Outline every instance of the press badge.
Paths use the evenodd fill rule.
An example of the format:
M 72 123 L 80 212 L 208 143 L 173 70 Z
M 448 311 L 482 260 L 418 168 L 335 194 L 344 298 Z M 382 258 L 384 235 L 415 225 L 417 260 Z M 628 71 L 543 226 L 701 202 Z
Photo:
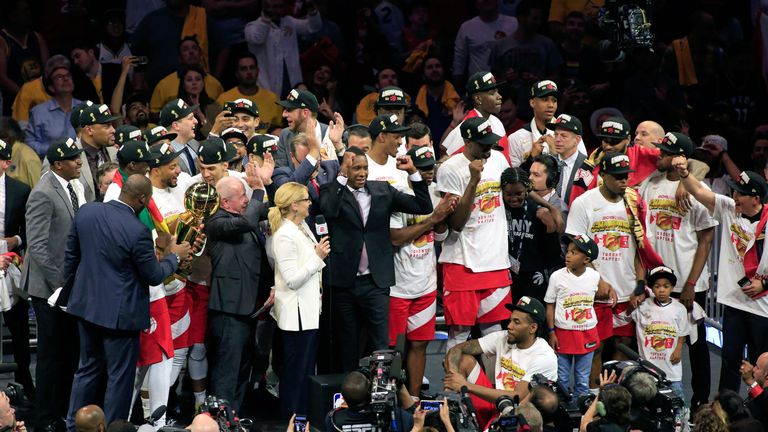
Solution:
M 520 261 L 515 258 L 510 256 L 509 258 L 510 260 L 510 267 L 511 271 L 515 274 L 518 274 L 520 269 Z

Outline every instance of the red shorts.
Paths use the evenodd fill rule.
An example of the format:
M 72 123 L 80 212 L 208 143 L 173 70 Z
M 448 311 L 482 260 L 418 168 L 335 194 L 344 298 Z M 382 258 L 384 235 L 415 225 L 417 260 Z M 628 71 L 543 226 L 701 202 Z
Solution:
M 573 354 L 577 355 L 589 353 L 597 349 L 600 342 L 597 327 L 586 330 L 568 330 L 557 328 L 555 330 L 559 345 L 557 353 L 562 354 Z
M 150 303 L 150 328 L 143 330 L 140 334 L 140 344 L 139 355 L 137 361 L 139 367 L 158 363 L 163 360 L 163 354 L 167 358 L 172 358 L 174 349 L 171 334 L 171 327 L 167 304 L 165 297 Z
M 622 314 L 627 310 L 629 306 L 629 302 L 624 302 L 620 303 L 617 303 L 613 310 L 613 318 L 612 322 L 613 328 L 613 336 L 630 337 L 635 337 L 635 327 L 633 321 L 625 322 L 627 320 L 617 320 L 616 317 L 621 314 Z
M 470 397 L 476 412 L 479 426 L 481 430 L 486 430 L 492 420 L 496 416 L 497 412 L 495 403 L 488 401 L 470 393 Z M 475 378 L 473 383 L 483 387 L 494 389 L 495 385 L 489 381 L 485 373 L 480 369 L 477 377 Z M 479 370 L 479 365 L 475 367 Z M 471 383 L 472 377 L 469 378 Z
M 207 323 L 209 292 L 209 286 L 193 282 L 187 280 L 186 289 L 191 302 L 190 309 L 190 323 L 188 332 L 187 347 L 197 343 L 204 343 L 205 339 Z
M 613 314 L 612 305 L 609 303 L 600 303 L 594 302 L 594 308 L 597 320 L 597 327 L 596 327 L 599 339 L 601 341 L 611 338 L 613 335 Z
M 470 269 L 460 264 L 448 263 L 443 263 L 443 286 L 446 291 L 470 291 L 506 287 L 510 286 L 512 282 L 510 271 L 507 269 L 475 273 Z
M 446 323 L 452 325 L 472 326 L 476 323 L 493 323 L 502 321 L 509 318 L 511 312 L 504 306 L 511 302 L 511 287 L 504 287 L 470 291 L 444 291 L 443 301 Z
M 437 291 L 433 291 L 419 298 L 410 299 L 406 299 L 394 297 L 390 297 L 389 306 L 389 330 L 390 346 L 394 346 L 398 335 L 405 333 L 407 340 L 418 341 L 429 341 L 433 339 L 435 335 L 436 315 L 436 305 Z
M 170 318 L 174 349 L 179 349 L 188 347 L 192 344 L 188 343 L 191 318 L 190 306 L 191 300 L 185 287 L 176 293 L 166 297 Z

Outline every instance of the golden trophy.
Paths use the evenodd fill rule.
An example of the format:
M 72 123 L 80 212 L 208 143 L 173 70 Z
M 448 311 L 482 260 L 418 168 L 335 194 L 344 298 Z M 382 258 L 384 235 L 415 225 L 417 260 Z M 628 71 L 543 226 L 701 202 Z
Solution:
M 215 187 L 203 182 L 199 182 L 190 186 L 185 193 L 184 205 L 187 211 L 179 215 L 176 221 L 175 233 L 177 237 L 175 243 L 180 244 L 185 241 L 194 246 L 196 239 L 201 233 L 199 229 L 200 225 L 209 217 L 217 211 L 219 207 L 219 199 Z M 182 265 L 177 274 L 181 276 L 186 276 L 189 270 L 188 265 Z

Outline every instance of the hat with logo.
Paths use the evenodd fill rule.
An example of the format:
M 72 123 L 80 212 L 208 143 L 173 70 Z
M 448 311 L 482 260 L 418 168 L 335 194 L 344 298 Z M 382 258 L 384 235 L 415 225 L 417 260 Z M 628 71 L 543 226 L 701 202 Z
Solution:
M 484 145 L 495 145 L 502 137 L 494 133 L 489 119 L 480 116 L 467 119 L 462 122 L 460 126 L 460 131 L 462 138 Z
M 504 306 L 511 311 L 519 310 L 526 313 L 530 314 L 533 319 L 540 324 L 546 323 L 546 311 L 543 304 L 537 299 L 527 296 L 522 296 L 516 304 L 509 303 Z
M 167 128 L 174 122 L 184 118 L 195 111 L 200 105 L 196 105 L 190 106 L 181 99 L 178 98 L 165 104 L 161 110 L 159 120 L 161 125 Z
M 625 154 L 617 152 L 606 152 L 600 162 L 600 172 L 605 174 L 614 175 L 627 174 L 633 172 L 630 168 L 630 158 Z
M 228 139 L 237 137 L 245 144 L 248 140 L 244 132 L 237 128 L 232 127 L 224 130 L 221 135 L 221 138 L 226 142 Z
M 657 145 L 657 146 L 663 153 L 677 156 L 680 155 L 688 157 L 693 153 L 693 144 L 689 137 L 681 133 L 675 132 L 668 132 Z
M 12 145 L 1 139 L 0 140 L 0 160 L 11 160 L 12 156 Z
M 603 121 L 597 134 L 595 135 L 601 138 L 618 139 L 622 140 L 628 138 L 630 134 L 630 126 L 627 120 L 622 117 L 611 117 Z
M 378 95 L 378 99 L 374 105 L 375 108 L 384 107 L 407 107 L 407 102 L 403 90 L 398 87 L 392 86 L 388 86 L 382 88 Z
M 286 100 L 277 101 L 277 104 L 287 109 L 291 110 L 299 108 L 308 109 L 313 112 L 317 112 L 319 105 L 316 96 L 309 91 L 293 89 L 289 93 Z
M 249 99 L 244 98 L 240 98 L 233 101 L 226 102 L 224 105 L 224 110 L 232 113 L 241 112 L 250 115 L 254 117 L 259 117 L 259 110 L 257 106 L 254 102 Z
M 374 118 L 369 125 L 368 130 L 373 140 L 380 134 L 384 132 L 391 133 L 403 133 L 411 129 L 410 127 L 399 125 L 398 116 L 394 114 L 382 114 Z
M 247 154 L 254 154 L 263 158 L 264 153 L 269 153 L 271 154 L 277 152 L 278 148 L 278 140 L 274 136 L 263 134 L 265 135 L 255 135 L 249 139 L 246 145 Z
M 599 253 L 599 247 L 592 239 L 585 235 L 573 235 L 567 234 L 562 236 L 562 240 L 564 244 L 572 243 L 592 261 L 597 260 Z
M 435 166 L 436 162 L 434 151 L 431 147 L 425 145 L 423 146 L 414 146 L 410 148 L 407 152 L 414 164 L 415 168 L 430 168 Z
M 568 114 L 561 114 L 551 122 L 546 125 L 547 129 L 554 130 L 558 128 L 565 129 L 574 133 L 581 136 L 583 132 L 582 124 L 580 120 L 576 117 Z
M 550 95 L 559 96 L 559 91 L 557 85 L 554 81 L 548 80 L 543 80 L 533 84 L 531 87 L 530 94 L 530 98 L 542 98 L 546 97 Z
M 467 93 L 471 95 L 492 90 L 505 84 L 505 82 L 497 82 L 496 79 L 492 73 L 487 71 L 482 71 L 472 74 L 469 78 L 467 84 Z
M 118 162 L 122 165 L 126 165 L 131 162 L 151 162 L 154 160 L 150 152 L 150 150 L 146 142 L 135 140 L 130 140 L 123 143 L 117 153 Z
M 236 152 L 233 146 L 228 146 L 221 138 L 213 137 L 209 137 L 209 138 L 200 142 L 197 152 L 201 162 L 204 164 L 209 164 L 226 163 L 236 156 Z
M 70 124 L 76 129 L 80 128 L 81 124 L 80 117 L 85 109 L 89 106 L 93 105 L 93 102 L 89 100 L 86 100 L 73 107 L 70 116 Z
M 79 156 L 83 149 L 78 147 L 74 139 L 68 137 L 67 139 L 59 140 L 50 145 L 47 151 L 46 156 L 50 164 L 52 164 L 57 161 L 73 159 Z
M 655 283 L 658 279 L 668 279 L 673 287 L 677 284 L 677 278 L 671 268 L 664 266 L 656 267 L 649 272 L 646 277 L 646 282 L 648 286 L 652 288 Z
M 158 143 L 149 147 L 151 157 L 154 159 L 148 163 L 151 168 L 156 168 L 168 164 L 177 158 L 185 150 L 174 151 L 172 145 L 169 143 L 164 143 L 160 144 Z
M 726 179 L 728 186 L 740 193 L 744 195 L 756 196 L 760 197 L 762 202 L 768 191 L 768 184 L 764 178 L 758 173 L 751 171 L 743 171 L 736 180 Z
M 120 125 L 115 131 L 115 142 L 117 145 L 121 145 L 125 142 L 132 140 L 143 140 L 142 133 L 140 129 L 132 125 Z
M 94 104 L 86 107 L 80 115 L 80 123 L 81 127 L 96 124 L 106 124 L 121 118 L 120 116 L 112 114 L 106 104 L 100 104 L 98 105 Z
M 178 135 L 175 133 L 168 132 L 166 128 L 162 126 L 155 126 L 155 127 L 146 131 L 144 135 L 144 139 L 150 146 L 155 143 L 163 139 L 167 139 L 173 141 Z

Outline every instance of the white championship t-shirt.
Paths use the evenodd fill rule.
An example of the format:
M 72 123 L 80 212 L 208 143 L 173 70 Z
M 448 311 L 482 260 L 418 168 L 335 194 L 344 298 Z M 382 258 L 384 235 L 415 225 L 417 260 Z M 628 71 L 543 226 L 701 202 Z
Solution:
M 672 291 L 678 293 L 683 290 L 692 266 L 698 245 L 697 232 L 716 226 L 718 222 L 712 218 L 704 205 L 691 197 L 692 207 L 685 215 L 677 208 L 675 195 L 680 181 L 668 181 L 664 175 L 655 175 L 641 185 L 640 192 L 647 204 L 646 234 L 651 244 L 666 265 L 674 270 L 678 282 Z M 709 287 L 709 270 L 706 262 L 694 288 L 696 292 L 706 291 Z
M 461 264 L 476 273 L 508 269 L 510 265 L 507 249 L 507 222 L 502 197 L 500 182 L 501 173 L 510 166 L 500 152 L 493 150 L 483 169 L 480 180 L 477 186 L 470 216 L 462 231 L 458 232 L 452 231 L 444 242 L 438 262 Z M 462 153 L 453 156 L 442 164 L 437 173 L 437 187 L 440 192 L 453 194 L 462 197 L 469 182 L 470 176 L 469 168 L 470 161 Z
M 737 282 L 745 276 L 743 260 L 747 250 L 754 247 L 757 222 L 752 222 L 735 212 L 735 203 L 732 198 L 716 194 L 713 217 L 722 224 L 720 248 L 720 257 L 718 269 L 717 302 L 725 305 L 763 317 L 768 316 L 768 296 L 764 296 L 755 300 L 744 294 Z M 761 258 L 761 262 L 768 258 L 765 252 Z M 765 230 L 768 231 L 768 223 Z
M 670 360 L 671 356 L 677 346 L 679 337 L 687 336 L 690 332 L 687 309 L 675 299 L 671 299 L 671 303 L 661 306 L 652 298 L 648 298 L 635 310 L 630 314 L 636 325 L 636 335 L 641 357 L 665 372 L 667 378 L 671 381 L 682 381 L 682 360 L 673 366 Z
M 410 189 L 408 181 L 408 173 L 405 171 L 397 169 L 397 161 L 394 157 L 388 156 L 387 162 L 383 165 L 377 163 L 367 155 L 368 163 L 368 175 L 367 180 L 380 181 L 386 181 L 396 189 L 402 191 Z
M 635 242 L 623 200 L 613 203 L 606 200 L 600 192 L 599 187 L 586 192 L 574 201 L 569 212 L 566 229 L 566 233 L 574 235 L 586 235 L 593 239 L 599 247 L 599 256 L 594 262 L 594 266 L 604 280 L 611 284 L 618 297 L 619 303 L 628 301 L 636 285 L 634 261 L 636 250 Z
M 442 240 L 446 236 L 447 232 L 442 235 L 436 234 L 433 230 L 429 230 L 416 239 L 396 250 L 394 257 L 394 264 L 396 280 L 394 285 L 390 287 L 390 296 L 399 298 L 412 299 L 420 297 L 437 289 L 436 255 L 434 242 Z M 430 215 L 413 215 L 396 212 L 390 217 L 390 228 L 398 229 L 417 224 L 427 219 Z M 433 207 L 439 203 L 440 197 L 435 195 L 436 184 L 432 182 L 429 186 Z
M 588 330 L 593 328 L 598 324 L 594 309 L 594 298 L 597 291 L 600 275 L 596 270 L 587 267 L 581 276 L 577 276 L 566 268 L 559 269 L 552 274 L 549 280 L 549 284 L 544 299 L 545 303 L 555 303 L 555 327 L 565 330 Z
M 514 390 L 521 381 L 530 382 L 533 375 L 542 374 L 550 380 L 557 381 L 557 356 L 554 351 L 544 339 L 538 337 L 533 345 L 526 349 L 518 349 L 516 344 L 509 344 L 507 340 L 508 331 L 499 331 L 486 335 L 478 340 L 483 353 L 495 355 L 496 359 L 496 365 L 495 388 L 499 390 Z

